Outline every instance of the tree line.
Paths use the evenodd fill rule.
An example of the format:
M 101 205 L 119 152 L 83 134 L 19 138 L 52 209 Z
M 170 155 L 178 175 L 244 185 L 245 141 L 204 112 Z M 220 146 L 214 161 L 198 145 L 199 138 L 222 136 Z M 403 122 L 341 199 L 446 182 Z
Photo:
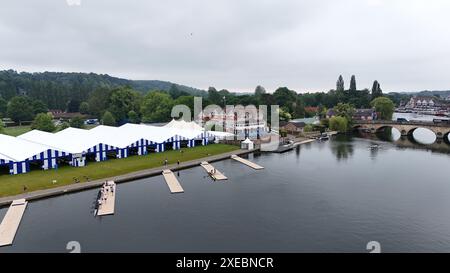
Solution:
M 193 114 L 194 100 L 194 95 L 203 95 L 203 106 L 214 104 L 221 106 L 228 105 L 268 105 L 270 114 L 270 105 L 280 105 L 280 118 L 286 120 L 314 116 L 336 106 L 340 103 L 349 105 L 354 108 L 372 108 L 371 101 L 383 95 L 379 81 L 374 81 L 372 89 L 357 89 L 356 77 L 352 76 L 347 90 L 343 79 L 340 75 L 336 83 L 336 88 L 327 92 L 307 93 L 299 93 L 286 87 L 277 88 L 273 93 L 266 92 L 265 87 L 257 86 L 254 92 L 240 94 L 230 92 L 226 89 L 218 90 L 214 87 L 209 87 L 207 92 L 193 91 L 172 83 L 166 90 L 153 90 L 145 92 L 131 85 L 129 80 L 123 80 L 105 75 L 78 73 L 19 73 L 10 70 L 0 72 L 0 116 L 10 118 L 17 122 L 33 120 L 39 113 L 45 113 L 50 109 L 59 109 L 71 112 L 78 112 L 102 120 L 103 124 L 110 125 L 118 125 L 128 122 L 134 123 L 145 122 L 164 122 L 170 120 L 171 109 L 174 105 L 181 104 L 189 106 Z M 140 88 L 150 83 L 144 81 L 139 81 Z

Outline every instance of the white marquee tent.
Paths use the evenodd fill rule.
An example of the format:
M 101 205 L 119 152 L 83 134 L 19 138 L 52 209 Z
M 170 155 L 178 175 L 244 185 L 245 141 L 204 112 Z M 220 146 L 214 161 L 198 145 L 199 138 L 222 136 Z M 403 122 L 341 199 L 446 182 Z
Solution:
M 126 124 L 120 127 L 101 126 L 88 130 L 73 128 L 68 128 L 56 133 L 49 133 L 37 130 L 33 130 L 17 137 L 0 135 L 0 164 L 10 166 L 24 163 L 14 173 L 23 173 L 29 171 L 28 162 L 34 160 L 43 160 L 43 168 L 57 168 L 57 159 L 63 157 L 68 160 L 70 165 L 80 167 L 85 165 L 87 156 L 94 155 L 96 161 L 107 160 L 107 153 L 114 153 L 117 158 L 127 157 L 131 151 L 141 155 L 147 154 L 148 151 L 162 152 L 166 149 L 179 149 L 183 145 L 194 147 L 197 141 L 204 145 L 218 136 L 211 132 L 206 132 L 198 125 L 191 123 L 187 123 L 183 121 L 176 126 L 162 127 L 138 124 Z
M 0 134 L 0 165 L 8 165 L 10 170 L 10 174 L 20 174 L 29 171 L 29 162 L 41 162 L 43 169 L 55 168 L 57 158 L 64 157 L 70 153 L 62 149 L 57 149 L 50 146 L 29 141 L 23 139 Z

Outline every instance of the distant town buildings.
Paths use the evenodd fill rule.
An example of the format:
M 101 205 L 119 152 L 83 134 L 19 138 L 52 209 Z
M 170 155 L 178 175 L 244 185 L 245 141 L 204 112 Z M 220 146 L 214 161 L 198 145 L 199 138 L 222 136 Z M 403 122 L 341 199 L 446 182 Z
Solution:
M 417 96 L 413 96 L 405 106 L 405 108 L 410 109 L 433 109 L 437 106 L 436 99 L 437 98 L 431 97 L 427 97 Z
M 432 96 L 413 96 L 404 106 L 396 110 L 400 112 L 406 111 L 404 112 L 414 112 L 426 114 L 443 115 L 447 114 L 450 110 L 450 95 L 444 98 L 440 98 Z
M 353 119 L 356 120 L 376 120 L 378 116 L 377 111 L 376 113 L 375 109 L 356 109 L 354 114 L 353 115 Z
M 292 121 L 286 122 L 288 121 L 280 121 L 280 129 L 284 129 L 286 131 L 290 134 L 296 134 L 301 133 L 304 131 L 304 127 L 307 125 L 303 122 L 296 122 Z
M 237 112 L 225 113 L 219 112 L 215 112 L 207 113 L 201 112 L 199 115 L 204 127 L 207 123 L 219 125 L 223 128 L 223 132 L 232 133 L 238 137 L 253 138 L 259 138 L 264 135 L 269 131 L 266 122 L 262 116 L 250 117 L 247 115 L 244 117 L 238 117 Z

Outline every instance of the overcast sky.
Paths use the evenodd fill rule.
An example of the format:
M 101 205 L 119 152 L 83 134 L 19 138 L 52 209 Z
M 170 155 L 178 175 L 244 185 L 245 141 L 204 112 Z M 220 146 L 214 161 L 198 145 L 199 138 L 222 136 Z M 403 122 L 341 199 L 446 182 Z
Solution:
M 81 5 L 69 6 L 66 0 L 7 0 L 0 3 L 0 69 L 15 69 L 21 71 L 62 71 L 106 73 L 110 75 L 132 79 L 152 79 L 165 80 L 205 89 L 211 86 L 232 91 L 253 91 L 256 85 L 261 84 L 270 92 L 280 86 L 286 86 L 299 92 L 324 91 L 334 88 L 339 73 L 344 76 L 346 87 L 352 74 L 356 75 L 358 88 L 370 87 L 376 78 L 384 91 L 405 91 L 450 89 L 450 0 L 312 0 L 308 1 L 262 0 L 249 1 L 241 0 L 81 0 Z

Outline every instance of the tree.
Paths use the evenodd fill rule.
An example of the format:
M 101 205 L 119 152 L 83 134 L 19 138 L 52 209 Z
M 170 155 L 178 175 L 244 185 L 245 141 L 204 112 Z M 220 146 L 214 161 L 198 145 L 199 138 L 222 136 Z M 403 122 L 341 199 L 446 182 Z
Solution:
M 389 98 L 385 97 L 378 97 L 371 102 L 371 106 L 374 107 L 376 112 L 380 114 L 380 118 L 383 120 L 392 120 L 393 112 L 394 114 L 395 107 L 394 103 Z
M 0 134 L 3 134 L 4 132 L 4 125 L 2 120 L 0 120 Z
M 374 100 L 375 98 L 383 96 L 383 94 L 379 83 L 376 79 L 373 84 L 371 96 L 371 99 Z
M 40 113 L 38 114 L 37 114 L 31 125 L 31 129 L 35 129 L 47 132 L 51 132 L 55 131 L 56 128 L 53 122 L 53 118 L 50 114 L 44 113 Z
M 87 102 L 88 102 L 89 108 L 89 113 L 95 115 L 99 119 L 108 107 L 109 105 L 109 100 L 112 92 L 110 89 L 106 88 L 98 88 L 92 92 Z
M 222 105 L 223 103 L 223 98 L 216 89 L 217 88 L 211 87 L 209 87 L 208 90 L 208 98 L 212 104 Z
M 334 116 L 329 119 L 329 128 L 332 130 L 337 131 L 343 133 L 347 131 L 348 126 L 348 122 L 346 118 L 344 117 L 338 116 Z
M 260 98 L 262 94 L 265 94 L 266 92 L 265 88 L 259 85 L 255 88 L 255 92 L 254 93 L 257 98 Z
M 177 97 L 189 95 L 187 92 L 181 91 L 180 91 L 176 84 L 172 84 L 168 92 L 170 96 L 174 99 L 179 98 Z
M 348 123 L 352 123 L 353 116 L 355 112 L 355 111 L 354 107 L 350 104 L 346 103 L 338 103 L 334 108 L 334 109 L 336 116 L 345 117 Z
M 344 91 L 345 87 L 344 85 L 344 81 L 342 75 L 340 75 L 337 81 L 336 86 L 336 90 L 339 91 Z
M 288 121 L 291 120 L 292 116 L 291 115 L 287 110 L 286 108 L 282 107 L 283 108 L 279 108 L 279 116 L 280 120 L 284 121 Z
M 46 104 L 43 101 L 39 100 L 34 100 L 32 103 L 33 111 L 35 115 L 36 115 L 40 113 L 46 113 L 48 112 L 48 108 Z
M 131 123 L 138 124 L 140 123 L 140 119 L 138 114 L 134 111 L 132 109 L 129 113 L 128 111 L 128 121 Z
M 352 92 L 358 91 L 357 90 L 356 83 L 356 79 L 354 74 L 353 76 L 352 74 L 350 84 L 350 89 L 348 89 Z
M 83 129 L 84 128 L 85 128 L 84 120 L 80 116 L 76 116 L 71 119 L 69 125 L 70 123 L 70 127 Z
M 74 113 L 74 112 L 78 112 L 80 107 L 80 101 L 77 99 L 71 99 L 67 104 L 67 112 Z
M 104 125 L 111 126 L 115 126 L 116 124 L 116 120 L 111 112 L 107 111 L 106 110 L 102 118 L 102 124 Z
M 59 126 L 58 131 L 61 131 L 65 129 L 70 127 L 70 124 L 68 122 L 64 122 Z
M 174 101 L 173 105 L 184 105 L 189 107 L 191 111 L 191 119 L 193 118 L 194 112 L 194 96 L 180 96 Z
M 7 101 L 1 97 L 0 98 L 0 118 L 5 116 L 6 115 L 7 107 Z
M 12 98 L 9 102 L 7 106 L 7 116 L 11 118 L 14 122 L 28 121 L 32 120 L 34 116 L 34 110 L 32 104 L 32 103 L 29 98 L 22 96 L 17 96 Z
M 147 94 L 144 98 L 141 108 L 142 118 L 143 122 L 160 122 L 169 121 L 171 118 L 171 110 L 173 105 L 173 101 L 171 97 L 167 93 L 157 92 L 152 92 Z
M 88 114 L 89 112 L 89 104 L 87 102 L 83 102 L 80 104 L 79 111 L 82 114 Z
M 285 87 L 281 87 L 276 90 L 273 94 L 273 96 L 277 104 L 281 107 L 285 107 L 285 111 L 289 112 L 290 113 L 294 113 L 294 109 L 298 106 L 301 107 L 300 105 L 301 103 L 297 104 L 297 94 L 296 92 Z M 300 112 L 302 111 L 298 111 L 296 112 Z
M 115 117 L 116 121 L 120 123 L 126 120 L 128 112 L 132 110 L 139 113 L 140 103 L 140 95 L 135 91 L 127 87 L 123 87 L 113 90 L 110 97 L 108 111 Z

